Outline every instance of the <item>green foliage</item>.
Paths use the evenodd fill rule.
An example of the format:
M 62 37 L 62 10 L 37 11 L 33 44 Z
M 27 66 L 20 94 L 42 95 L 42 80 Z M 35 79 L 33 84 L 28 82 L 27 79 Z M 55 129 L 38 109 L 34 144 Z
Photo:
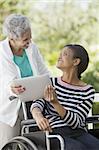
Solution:
M 99 115 L 99 102 L 97 102 L 93 104 L 93 115 Z M 99 123 L 97 124 L 95 124 L 95 128 L 99 129 Z
M 95 63 L 97 64 L 93 64 L 96 66 L 92 67 L 92 69 L 87 72 L 83 78 L 84 81 L 93 85 L 97 92 L 99 92 L 99 73 L 96 68 L 97 68 L 98 65 L 99 67 L 99 62 Z
M 28 0 L 29 1 L 19 0 L 13 0 L 15 1 L 9 0 L 0 0 L 0 33 L 2 33 L 2 25 L 5 18 L 8 14 L 13 13 L 22 13 L 28 16 L 31 22 L 32 28 L 33 38 L 34 42 L 36 42 L 39 47 L 49 66 L 49 67 L 54 75 L 58 75 L 59 73 L 55 67 L 58 55 L 60 51 L 63 47 L 65 44 L 74 43 L 80 44 L 84 46 L 88 51 L 90 58 L 90 62 L 89 66 L 87 70 L 83 75 L 83 80 L 93 85 L 98 93 L 99 91 L 99 50 L 94 47 L 94 51 L 90 51 L 92 50 L 91 46 L 94 45 L 98 45 L 99 41 L 99 15 L 98 11 L 99 9 L 99 5 L 97 5 L 97 1 L 90 0 L 90 3 L 86 0 L 86 8 L 81 7 L 85 4 L 81 5 L 81 1 L 74 1 L 70 0 L 64 1 L 63 2 L 59 1 L 53 2 L 48 0 L 43 9 L 42 8 L 44 1 L 42 1 L 41 5 L 38 5 L 37 0 L 32 0 L 34 1 Z M 0 39 L 4 38 L 3 34 L 0 34 Z
M 88 70 L 84 73 L 83 80 L 88 83 L 92 84 L 96 90 L 97 91 L 99 91 L 99 66 L 99 62 L 96 58 L 99 52 L 99 50 L 95 50 L 95 47 L 93 52 L 91 52 L 91 45 L 97 45 L 98 43 L 99 35 L 99 31 L 98 27 L 99 23 L 99 19 L 98 10 L 99 6 L 93 5 L 93 3 L 90 3 L 90 4 L 86 10 L 81 8 L 79 5 L 79 7 L 72 2 L 73 3 L 66 3 L 62 6 L 57 6 L 57 4 L 54 4 L 52 8 L 47 7 L 47 9 L 46 13 L 42 11 L 37 13 L 34 19 L 37 24 L 35 28 L 36 34 L 35 39 L 39 44 L 39 46 L 41 50 L 45 57 L 51 65 L 55 66 L 57 58 L 58 53 L 65 44 L 74 43 L 82 44 L 87 50 L 89 54 L 90 58 L 90 62 Z M 54 70 L 55 71 L 53 68 L 52 71 Z
M 52 51 L 51 54 L 49 53 L 45 56 L 47 60 L 52 67 L 53 64 L 54 66 L 56 62 L 54 61 L 58 59 L 59 53 L 56 51 Z
M 27 2 L 23 0 L 12 0 L 14 1 L 10 0 L 0 0 L 0 31 L 1 35 L 0 33 L 0 39 L 3 39 L 4 37 L 3 32 L 2 34 L 2 29 L 3 23 L 6 17 L 7 16 L 12 13 L 18 13 L 27 14 L 28 16 L 28 12 L 29 6 Z
M 90 61 L 89 66 L 87 70 L 83 76 L 83 79 L 84 81 L 93 85 L 97 92 L 99 92 L 99 50 L 98 49 L 91 52 L 90 53 Z

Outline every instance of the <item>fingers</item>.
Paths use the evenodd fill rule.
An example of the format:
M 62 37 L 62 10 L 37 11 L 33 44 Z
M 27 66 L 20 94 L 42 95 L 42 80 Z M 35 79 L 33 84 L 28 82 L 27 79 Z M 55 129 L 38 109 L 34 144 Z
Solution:
M 52 129 L 49 125 L 46 129 L 46 131 L 52 132 Z
M 46 118 L 45 121 L 45 129 L 43 130 L 47 131 L 52 132 L 52 130 L 50 126 L 49 122 Z
M 54 89 L 51 85 L 47 85 L 49 86 L 46 86 L 44 93 L 44 98 L 48 101 L 54 101 L 52 100 L 56 99 L 55 88 Z
M 37 124 L 40 130 L 45 131 L 53 132 L 52 131 L 52 130 L 47 119 L 46 118 L 42 118 L 42 120 L 37 121 Z

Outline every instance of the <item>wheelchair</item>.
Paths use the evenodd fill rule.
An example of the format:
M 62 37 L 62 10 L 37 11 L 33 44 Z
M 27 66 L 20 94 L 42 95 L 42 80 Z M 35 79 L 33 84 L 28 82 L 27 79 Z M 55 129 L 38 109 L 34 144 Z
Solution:
M 21 122 L 21 135 L 13 138 L 7 143 L 5 145 L 1 150 L 52 150 L 51 144 L 51 140 L 55 139 L 56 143 L 58 143 L 57 145 L 59 146 L 59 150 L 64 150 L 64 139 L 59 135 L 58 134 L 56 135 L 49 134 L 49 132 L 48 131 L 44 132 L 45 131 L 40 131 L 37 126 L 35 121 L 32 118 L 31 120 L 32 116 L 30 113 L 30 105 L 33 103 L 31 102 L 22 102 L 22 107 L 24 116 L 24 120 L 22 121 Z M 55 148 L 52 149 L 55 150 Z M 58 146 L 57 149 L 58 150 Z M 55 146 L 56 148 L 56 145 Z
M 5 145 L 2 149 L 3 150 L 64 150 L 64 139 L 59 135 L 58 134 L 56 135 L 49 134 L 49 132 L 48 131 L 44 132 L 39 130 L 34 120 L 30 118 L 32 118 L 32 117 L 30 113 L 30 106 L 32 102 L 22 102 L 23 113 L 24 115 L 24 119 L 21 123 L 22 128 L 21 129 L 21 135 L 13 138 L 6 144 Z M 93 115 L 95 116 L 88 117 L 86 121 L 87 124 L 91 123 L 94 124 L 99 123 L 99 115 Z M 89 129 L 89 132 L 94 135 L 94 129 Z M 55 144 L 52 143 L 53 139 Z M 99 130 L 98 131 L 99 133 Z M 99 139 L 99 136 L 98 137 Z

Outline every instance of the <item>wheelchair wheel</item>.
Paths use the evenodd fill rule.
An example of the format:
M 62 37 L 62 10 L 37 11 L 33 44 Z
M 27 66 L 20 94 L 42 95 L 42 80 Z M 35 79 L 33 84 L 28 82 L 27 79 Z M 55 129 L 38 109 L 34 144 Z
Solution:
M 27 146 L 23 143 L 22 142 L 17 140 L 13 140 L 13 141 L 6 144 L 2 149 L 3 150 L 28 150 Z
M 38 150 L 38 149 L 34 143 L 32 141 L 25 137 L 19 136 L 17 137 L 16 137 L 10 140 L 2 149 L 3 150 Z

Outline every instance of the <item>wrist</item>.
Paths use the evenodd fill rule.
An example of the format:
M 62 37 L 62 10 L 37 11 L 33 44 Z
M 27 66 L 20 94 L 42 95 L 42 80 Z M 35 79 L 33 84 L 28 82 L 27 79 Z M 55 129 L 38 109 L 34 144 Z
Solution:
M 40 115 L 42 115 L 42 113 L 40 109 L 36 107 L 32 108 L 31 106 L 31 112 L 34 119 Z
M 35 120 L 39 118 L 43 117 L 42 112 L 40 111 L 33 113 L 33 117 Z
M 59 103 L 57 99 L 53 99 L 55 100 L 50 101 L 52 105 L 53 104 L 54 106 L 54 104 L 58 104 Z

